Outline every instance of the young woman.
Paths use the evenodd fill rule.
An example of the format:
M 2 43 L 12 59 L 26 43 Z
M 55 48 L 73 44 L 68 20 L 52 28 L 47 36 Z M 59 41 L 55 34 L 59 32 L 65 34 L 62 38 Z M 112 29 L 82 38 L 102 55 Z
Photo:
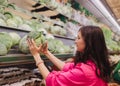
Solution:
M 43 47 L 41 44 L 38 48 L 36 45 L 33 39 L 28 39 L 28 42 L 29 48 L 31 52 L 42 75 L 46 82 L 46 86 L 107 86 L 107 82 L 109 81 L 110 71 L 110 65 L 108 59 L 108 53 L 107 48 L 105 42 L 104 36 L 102 31 L 99 27 L 95 26 L 85 26 L 79 29 L 81 30 L 78 31 L 78 35 L 75 41 L 76 46 L 77 48 L 76 55 L 74 59 L 74 62 L 69 63 L 65 63 L 54 56 L 48 49 L 48 45 L 46 44 L 47 46 L 43 48 Z M 49 60 L 61 70 L 59 71 L 55 71 L 49 72 L 45 65 L 44 64 L 39 54 L 39 52 L 40 52 L 44 53 Z

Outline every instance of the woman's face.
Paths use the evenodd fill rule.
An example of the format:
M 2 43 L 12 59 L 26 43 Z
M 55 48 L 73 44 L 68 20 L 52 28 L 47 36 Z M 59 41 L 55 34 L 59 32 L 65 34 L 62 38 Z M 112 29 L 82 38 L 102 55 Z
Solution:
M 84 52 L 85 46 L 85 41 L 84 41 L 80 30 L 78 33 L 78 35 L 75 41 L 76 46 L 77 50 L 77 51 Z

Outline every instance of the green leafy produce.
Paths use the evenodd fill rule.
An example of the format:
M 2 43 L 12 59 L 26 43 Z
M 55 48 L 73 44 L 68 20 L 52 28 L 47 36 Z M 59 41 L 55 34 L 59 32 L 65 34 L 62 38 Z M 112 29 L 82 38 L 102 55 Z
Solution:
M 28 35 L 24 37 L 20 40 L 19 47 L 20 51 L 24 53 L 29 53 L 29 50 L 27 42 L 27 38 L 34 39 L 35 42 L 38 47 L 41 43 L 44 43 L 46 39 L 45 38 L 43 34 L 41 33 L 43 32 L 35 31 L 31 31 Z
M 49 39 L 47 40 L 51 39 L 55 39 L 53 35 L 51 34 L 46 34 L 46 39 Z
M 72 51 L 72 50 L 69 46 L 65 45 L 67 46 L 63 46 L 65 53 L 71 53 Z
M 0 0 L 0 5 L 2 5 L 7 6 L 8 2 L 8 0 Z
M 12 46 L 19 44 L 19 42 L 21 38 L 18 34 L 14 32 L 10 32 L 9 34 L 12 38 L 13 45 Z
M 40 44 L 45 42 L 45 37 L 43 36 L 43 32 L 35 31 L 31 31 L 28 35 L 28 36 L 30 39 L 34 39 L 37 45 L 38 47 L 39 45 Z
M 56 45 L 54 39 L 49 39 L 48 42 L 48 48 L 53 54 L 55 51 Z
M 0 43 L 0 55 L 3 56 L 1 55 L 6 55 L 8 51 L 7 50 L 6 46 L 4 44 Z
M 0 0 L 0 4 L 3 4 L 5 0 Z
M 1 12 L 0 10 L 0 19 L 1 19 L 5 20 L 6 18 Z M 0 9 L 1 9 L 1 8 L 0 7 Z
M 17 28 L 17 21 L 13 18 L 11 18 L 6 21 L 7 25 L 7 26 L 15 28 Z
M 33 29 L 29 26 L 31 25 L 25 24 L 21 24 L 23 25 L 19 25 L 18 28 L 19 29 L 23 30 L 32 31 Z
M 29 53 L 29 48 L 27 42 L 27 35 L 25 36 L 20 40 L 19 45 L 19 50 L 24 53 Z
M 0 19 L 0 26 L 6 26 L 6 22 L 2 19 Z
M 8 12 L 4 12 L 4 16 L 6 17 L 6 19 L 14 18 L 13 17 L 12 13 Z
M 10 39 L 12 39 L 10 35 L 8 33 L 2 32 L 0 34 L 0 43 L 4 44 L 7 48 L 8 51 L 11 47 L 12 45 L 12 40 Z
M 15 15 L 14 17 L 13 17 L 17 24 L 18 25 L 24 24 L 23 23 L 23 21 L 21 17 Z
M 120 51 L 120 47 L 117 43 L 116 41 L 112 40 L 113 36 L 112 38 L 112 31 L 106 28 L 101 29 L 103 30 L 104 35 L 107 46 L 107 48 L 111 51 L 117 52 Z
M 64 29 L 61 29 L 59 33 L 60 35 L 65 36 L 67 33 L 68 32 Z
M 102 28 L 103 33 L 105 37 L 105 40 L 109 40 L 112 39 L 112 31 L 106 28 Z
M 59 33 L 61 29 L 61 27 L 57 26 L 51 26 L 50 31 L 52 34 L 59 34 Z
M 70 47 L 63 44 L 63 42 L 59 40 L 52 39 L 48 39 L 48 49 L 53 53 L 70 53 L 71 51 Z

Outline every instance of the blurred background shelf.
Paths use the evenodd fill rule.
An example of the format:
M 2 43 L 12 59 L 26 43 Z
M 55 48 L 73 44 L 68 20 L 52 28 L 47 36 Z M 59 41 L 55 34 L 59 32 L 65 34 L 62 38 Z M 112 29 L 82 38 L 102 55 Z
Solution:
M 30 63 L 34 63 L 34 59 L 32 55 L 30 54 L 9 54 L 5 56 L 0 56 L 0 66 L 2 66 L 7 65 L 5 66 L 12 64 L 10 65 L 21 64 Z M 74 56 L 72 55 L 74 54 L 54 54 L 57 58 L 62 59 L 66 59 Z M 45 61 L 49 60 L 43 55 L 41 55 L 42 59 Z

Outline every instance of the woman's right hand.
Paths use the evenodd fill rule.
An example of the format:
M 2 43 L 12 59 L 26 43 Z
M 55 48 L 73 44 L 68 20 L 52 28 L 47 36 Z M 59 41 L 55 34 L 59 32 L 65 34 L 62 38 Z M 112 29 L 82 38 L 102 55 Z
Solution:
M 49 52 L 48 47 L 48 43 L 46 42 L 43 44 L 42 45 L 39 51 L 39 52 L 45 54 L 45 55 Z

